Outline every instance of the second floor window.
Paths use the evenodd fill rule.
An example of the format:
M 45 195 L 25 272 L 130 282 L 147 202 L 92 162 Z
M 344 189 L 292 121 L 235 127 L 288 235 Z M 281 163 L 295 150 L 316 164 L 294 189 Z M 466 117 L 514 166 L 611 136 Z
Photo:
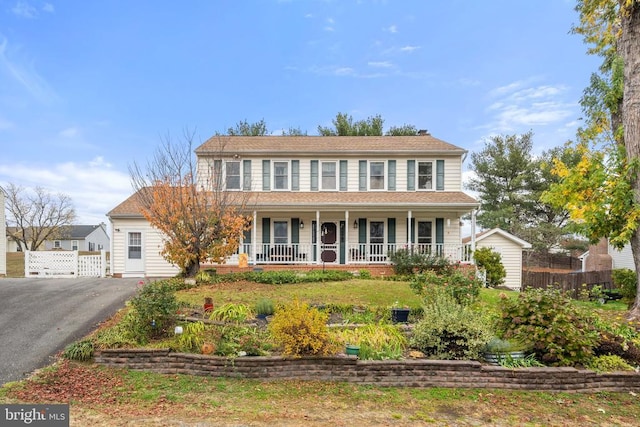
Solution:
M 369 162 L 370 172 L 370 181 L 369 188 L 372 190 L 385 190 L 385 173 L 384 162 Z
M 322 190 L 336 190 L 337 181 L 336 174 L 336 162 L 322 162 Z
M 289 166 L 288 162 L 284 162 L 276 161 L 274 164 L 274 184 L 273 188 L 276 190 L 289 190 Z
M 237 190 L 241 189 L 241 170 L 239 161 L 228 161 L 225 163 L 226 171 L 226 189 L 233 189 Z
M 418 162 L 418 189 L 425 190 L 425 189 L 429 190 L 433 189 L 433 162 Z

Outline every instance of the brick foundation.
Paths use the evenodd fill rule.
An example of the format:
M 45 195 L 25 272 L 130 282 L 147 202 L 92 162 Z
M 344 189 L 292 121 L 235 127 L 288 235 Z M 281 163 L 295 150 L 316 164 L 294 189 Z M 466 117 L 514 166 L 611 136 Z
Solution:
M 95 362 L 105 366 L 147 371 L 166 374 L 183 374 L 203 376 L 269 380 L 306 380 L 347 382 L 356 384 L 385 386 L 508 389 L 536 391 L 592 392 L 609 391 L 615 392 L 640 391 L 640 372 L 621 372 L 598 374 L 592 371 L 572 368 L 526 368 L 514 369 L 485 365 L 475 361 L 447 361 L 420 359 L 405 360 L 361 361 L 354 356 L 289 358 L 277 357 L 239 357 L 234 359 L 196 354 L 174 353 L 164 349 L 111 349 L 95 353 Z

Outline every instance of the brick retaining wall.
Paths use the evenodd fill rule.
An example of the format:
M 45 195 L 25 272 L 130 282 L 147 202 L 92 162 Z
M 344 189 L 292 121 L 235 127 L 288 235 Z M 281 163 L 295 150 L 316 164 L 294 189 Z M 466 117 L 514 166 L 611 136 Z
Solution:
M 166 374 L 183 374 L 204 376 L 270 380 L 288 379 L 297 380 L 339 381 L 365 385 L 414 387 L 442 387 L 512 389 L 534 391 L 595 392 L 604 391 L 640 391 L 640 372 L 619 372 L 603 374 L 572 368 L 526 368 L 512 369 L 482 364 L 476 361 L 446 361 L 421 359 L 374 361 L 359 360 L 355 356 L 286 358 L 280 357 L 240 357 L 233 359 L 197 354 L 175 353 L 165 349 L 110 349 L 95 353 L 95 362 L 105 366 L 147 371 Z

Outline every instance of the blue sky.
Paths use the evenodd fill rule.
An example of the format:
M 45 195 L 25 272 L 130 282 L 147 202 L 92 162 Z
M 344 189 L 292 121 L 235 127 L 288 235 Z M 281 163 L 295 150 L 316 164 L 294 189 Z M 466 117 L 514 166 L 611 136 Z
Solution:
M 338 112 L 348 113 L 357 120 L 380 114 L 388 127 L 410 124 L 472 152 L 480 150 L 491 135 L 534 132 L 535 153 L 560 145 L 574 136 L 581 114 L 578 100 L 600 60 L 588 55 L 580 37 L 569 32 L 578 19 L 574 1 L 554 0 L 437 1 L 433 0 L 333 0 L 108 1 L 0 0 L 0 187 L 10 182 L 27 187 L 41 186 L 54 193 L 62 192 L 72 197 L 81 224 L 94 224 L 107 220 L 105 214 L 132 193 L 128 168 L 134 161 L 144 165 L 167 133 L 178 139 L 186 128 L 196 133 L 197 143 L 242 121 L 265 120 L 270 131 L 276 134 L 293 126 L 315 136 L 318 125 L 328 126 Z

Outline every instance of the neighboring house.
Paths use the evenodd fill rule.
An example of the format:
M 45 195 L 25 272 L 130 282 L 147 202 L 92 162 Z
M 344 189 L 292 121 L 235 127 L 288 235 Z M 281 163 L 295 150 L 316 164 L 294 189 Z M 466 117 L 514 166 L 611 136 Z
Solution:
M 4 189 L 0 186 L 0 277 L 5 276 L 7 272 L 6 265 L 6 255 L 7 249 L 6 245 L 7 239 L 1 237 L 6 235 L 5 198 L 5 194 Z
M 487 247 L 500 254 L 503 266 L 505 267 L 506 273 L 505 281 L 503 285 L 513 289 L 520 289 L 522 285 L 522 253 L 523 249 L 530 249 L 533 245 L 499 228 L 495 228 L 490 230 L 476 234 L 475 243 L 475 248 Z M 466 237 L 463 242 L 471 242 L 471 237 Z
M 589 246 L 589 250 L 580 257 L 582 260 L 582 271 L 600 271 L 627 268 L 636 271 L 630 244 L 627 244 L 620 250 L 609 244 L 608 239 L 602 238 L 597 244 Z
M 76 225 L 65 227 L 57 239 L 49 240 L 44 241 L 38 248 L 38 250 L 64 250 L 93 251 L 109 250 L 110 241 L 105 222 L 97 225 Z M 8 252 L 18 252 L 27 249 L 13 239 L 7 238 L 6 243 Z M 19 230 L 15 227 L 9 227 L 7 233 L 15 233 Z
M 224 182 L 226 192 L 243 192 L 250 200 L 249 215 L 254 226 L 245 235 L 238 254 L 228 259 L 227 263 L 236 265 L 246 256 L 249 265 L 289 264 L 308 265 L 351 265 L 355 268 L 373 264 L 389 264 L 388 252 L 410 247 L 420 251 L 440 254 L 454 261 L 469 262 L 464 258 L 460 222 L 462 217 L 474 212 L 480 206 L 476 200 L 462 191 L 462 166 L 467 154 L 466 150 L 423 133 L 422 135 L 403 137 L 325 137 L 307 136 L 213 137 L 196 149 L 201 188 L 211 190 L 211 182 Z M 111 270 L 115 276 L 156 276 L 173 275 L 178 271 L 160 256 L 164 238 L 142 217 L 135 194 L 106 214 L 112 225 Z M 214 180 L 202 178 L 213 172 Z

